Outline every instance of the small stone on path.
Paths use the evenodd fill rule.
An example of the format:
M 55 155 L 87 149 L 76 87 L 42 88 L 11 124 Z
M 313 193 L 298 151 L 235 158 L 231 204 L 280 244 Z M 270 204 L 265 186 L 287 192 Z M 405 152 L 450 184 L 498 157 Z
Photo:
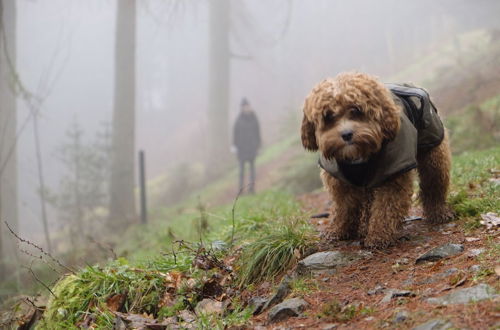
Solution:
M 432 249 L 428 251 L 416 259 L 416 265 L 425 261 L 435 261 L 439 260 L 443 258 L 450 257 L 461 253 L 464 249 L 463 244 L 458 244 L 448 243 Z
M 416 294 L 410 291 L 404 290 L 388 289 L 386 294 L 382 300 L 381 301 L 382 304 L 388 303 L 390 302 L 392 298 L 401 297 L 414 297 L 417 295 Z
M 196 314 L 222 314 L 224 310 L 223 303 L 212 299 L 208 299 L 206 298 L 201 301 L 197 304 L 195 308 Z
M 315 253 L 303 259 L 298 263 L 297 268 L 297 273 L 301 275 L 313 273 L 322 273 L 333 274 L 337 268 L 348 265 L 361 258 L 360 254 L 349 253 L 338 251 L 325 251 Z
M 492 287 L 486 284 L 480 284 L 472 287 L 456 290 L 446 295 L 440 297 L 432 298 L 428 298 L 426 302 L 433 304 L 442 305 L 465 304 L 470 302 L 474 302 L 489 299 L 493 299 L 499 296 Z
M 268 299 L 264 297 L 252 297 L 249 302 L 249 306 L 251 306 L 253 310 L 253 315 L 255 315 L 259 314 L 263 311 L 263 307 L 265 306 L 268 301 Z
M 377 285 L 378 286 L 374 286 L 376 287 L 368 291 L 367 292 L 368 295 L 373 295 L 378 294 L 384 292 L 385 288 L 383 286 Z
M 267 310 L 269 308 L 283 301 L 284 298 L 289 294 L 291 290 L 290 281 L 291 281 L 290 277 L 286 276 L 282 279 L 282 280 L 277 289 L 276 293 L 266 302 L 261 311 Z
M 449 321 L 441 319 L 433 319 L 418 326 L 413 328 L 412 330 L 445 330 L 454 328 L 452 324 Z
M 472 272 L 475 273 L 480 271 L 481 270 L 481 266 L 476 264 L 477 265 L 473 265 L 468 269 Z
M 275 306 L 269 311 L 268 320 L 271 323 L 281 321 L 286 319 L 290 317 L 299 316 L 301 312 L 303 312 L 308 305 L 306 301 L 300 298 L 291 298 L 293 299 L 288 299 L 279 304 Z
M 401 323 L 407 320 L 409 316 L 409 312 L 406 310 L 399 310 L 399 312 L 398 310 L 394 316 L 393 321 L 395 323 Z

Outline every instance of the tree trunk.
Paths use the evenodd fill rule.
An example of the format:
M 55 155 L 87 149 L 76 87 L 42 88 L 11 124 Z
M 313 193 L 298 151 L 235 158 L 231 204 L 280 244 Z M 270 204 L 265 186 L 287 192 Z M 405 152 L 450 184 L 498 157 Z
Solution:
M 134 191 L 135 132 L 135 76 L 136 0 L 119 0 L 117 4 L 115 59 L 115 83 L 112 138 L 112 157 L 110 191 L 110 227 L 117 227 L 121 223 L 126 223 L 136 219 Z
M 209 174 L 216 174 L 218 169 L 223 168 L 229 158 L 230 143 L 229 142 L 229 114 L 228 103 L 229 99 L 230 59 L 229 38 L 230 22 L 229 24 L 230 6 L 230 0 L 211 0 L 209 4 L 210 30 L 209 87 L 208 113 L 209 127 Z
M 17 173 L 17 158 L 16 151 L 14 147 L 16 142 L 16 98 L 14 88 L 15 74 L 16 42 L 16 1 L 0 1 L 0 17 L 1 21 L 0 28 L 0 217 L 1 221 L 0 226 L 0 278 L 6 275 L 5 262 L 9 259 L 15 260 L 17 255 L 16 245 L 13 238 L 9 233 L 3 221 L 7 221 L 16 232 L 18 228 Z

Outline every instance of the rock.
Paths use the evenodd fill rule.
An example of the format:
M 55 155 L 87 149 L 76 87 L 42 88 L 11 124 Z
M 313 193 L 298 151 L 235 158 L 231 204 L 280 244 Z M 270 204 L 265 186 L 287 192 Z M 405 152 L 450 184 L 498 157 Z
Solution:
M 385 288 L 382 286 L 378 285 L 376 286 L 375 287 L 375 288 L 368 291 L 367 292 L 368 295 L 373 295 L 378 294 L 384 292 Z
M 470 272 L 476 273 L 480 271 L 481 270 L 481 266 L 476 264 L 477 265 L 472 265 L 469 269 Z
M 347 265 L 361 258 L 359 254 L 348 253 L 339 251 L 325 251 L 315 253 L 305 258 L 298 263 L 297 268 L 297 273 L 301 275 L 315 273 L 324 273 L 333 274 L 337 268 Z
M 252 297 L 249 302 L 249 306 L 251 306 L 253 310 L 253 315 L 256 315 L 261 313 L 264 309 L 263 307 L 265 306 L 268 301 L 268 299 L 264 297 Z
M 390 302 L 392 298 L 401 297 L 414 297 L 417 295 L 416 294 L 410 291 L 403 290 L 389 289 L 384 297 L 381 301 L 382 304 L 388 303 Z
M 332 323 L 331 324 L 327 324 L 323 325 L 322 330 L 332 330 L 337 328 L 338 326 L 338 324 Z
M 406 265 L 410 263 L 408 262 L 410 262 L 408 258 L 404 257 L 402 258 L 397 259 L 395 263 L 402 265 Z
M 268 328 L 264 326 L 260 325 L 256 325 L 255 327 L 254 325 L 254 330 L 267 330 Z
M 419 285 L 425 284 L 429 284 L 434 283 L 439 280 L 450 276 L 458 272 L 458 269 L 456 268 L 452 268 L 445 270 L 445 271 L 426 278 L 418 282 Z
M 178 315 L 184 322 L 186 322 L 190 323 L 195 321 L 196 319 L 196 318 L 195 314 L 188 310 L 183 310 L 179 312 Z
M 459 244 L 448 243 L 432 249 L 428 251 L 416 259 L 416 265 L 425 261 L 435 261 L 444 258 L 453 256 L 463 252 L 464 248 L 463 245 Z
M 290 281 L 290 277 L 286 276 L 285 276 L 278 287 L 276 293 L 270 298 L 269 299 L 262 308 L 261 312 L 283 301 L 284 298 L 289 294 L 291 290 Z
M 125 330 L 127 329 L 127 325 L 123 319 L 117 316 L 114 321 L 113 328 L 113 330 Z
M 411 330 L 445 330 L 453 328 L 453 323 L 452 325 L 449 321 L 441 319 L 434 319 L 415 327 Z
M 119 312 L 113 312 L 116 316 L 113 328 L 114 330 L 129 329 L 164 329 L 168 326 L 171 328 L 175 328 L 175 324 L 177 321 L 177 317 L 168 318 L 160 322 L 157 320 L 150 317 L 147 317 L 144 315 L 123 313 Z M 80 328 L 91 328 L 89 327 L 83 326 Z
M 409 316 L 409 312 L 406 310 L 400 310 L 396 312 L 393 319 L 393 323 L 401 323 L 407 320 Z
M 480 284 L 472 287 L 456 290 L 446 295 L 440 297 L 434 298 L 428 298 L 427 302 L 432 304 L 445 305 L 462 304 L 489 299 L 493 299 L 499 296 L 492 287 L 486 284 Z
M 487 227 L 488 230 L 498 227 L 500 227 L 500 218 L 497 214 L 492 212 L 489 212 L 485 214 L 481 214 L 482 221 L 481 219 L 480 223 Z
M 402 282 L 402 286 L 410 286 L 414 284 L 415 280 L 412 274 L 410 274 L 407 279 L 406 279 Z
M 195 310 L 196 314 L 200 315 L 201 314 L 222 314 L 224 310 L 223 303 L 215 300 L 206 298 L 201 301 L 196 305 Z
M 483 248 L 479 248 L 475 249 L 472 249 L 468 252 L 468 256 L 471 257 L 475 257 L 479 255 L 485 251 L 485 249 Z
M 298 316 L 308 305 L 306 301 L 300 298 L 291 298 L 293 299 L 288 299 L 279 304 L 275 306 L 269 311 L 268 320 L 271 323 L 281 321 L 286 319 L 290 317 Z

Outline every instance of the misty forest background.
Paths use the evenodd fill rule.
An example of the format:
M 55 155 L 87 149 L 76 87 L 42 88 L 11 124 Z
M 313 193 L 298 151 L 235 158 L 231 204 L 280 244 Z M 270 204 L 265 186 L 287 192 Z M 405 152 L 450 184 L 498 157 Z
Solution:
M 271 165 L 262 166 L 257 179 L 257 191 L 275 185 L 296 194 L 317 189 L 319 185 L 314 158 L 301 150 L 298 137 L 302 102 L 313 85 L 322 79 L 347 70 L 356 70 L 378 75 L 384 81 L 411 81 L 428 89 L 450 129 L 454 154 L 493 146 L 499 142 L 500 80 L 500 2 L 492 0 L 397 1 L 269 0 L 264 1 L 194 0 L 119 0 L 0 0 L 0 301 L 33 284 L 32 270 L 48 281 L 58 277 L 30 252 L 17 248 L 18 241 L 9 229 L 74 267 L 132 254 L 131 250 L 140 249 L 130 232 L 140 233 L 137 162 L 139 149 L 145 151 L 149 222 L 169 223 L 164 211 L 175 206 L 177 214 L 192 211 L 182 202 L 191 199 L 198 210 L 229 202 L 236 196 L 235 156 L 230 153 L 232 124 L 238 112 L 241 98 L 247 97 L 260 119 L 264 145 L 259 165 L 274 157 L 299 166 L 301 171 L 277 170 Z M 169 228 L 165 236 L 183 235 L 178 228 Z M 156 254 L 161 251 L 150 250 L 143 253 Z

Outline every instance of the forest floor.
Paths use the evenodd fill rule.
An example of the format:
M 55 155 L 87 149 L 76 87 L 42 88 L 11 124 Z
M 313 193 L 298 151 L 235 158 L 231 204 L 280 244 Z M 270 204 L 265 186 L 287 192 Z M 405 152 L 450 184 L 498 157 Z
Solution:
M 42 289 L 43 295 L 37 297 L 19 296 L 10 308 L 0 314 L 0 324 L 10 329 L 27 329 L 36 322 L 37 329 L 306 329 L 371 329 L 388 328 L 409 329 L 434 319 L 442 327 L 426 329 L 494 329 L 500 327 L 500 226 L 480 223 L 486 214 L 496 211 L 497 222 L 500 209 L 500 147 L 486 150 L 470 152 L 454 157 L 450 202 L 457 214 L 455 221 L 439 226 L 429 226 L 425 220 L 405 221 L 401 233 L 401 239 L 393 246 L 383 250 L 367 250 L 357 241 L 342 241 L 330 242 L 324 238 L 334 211 L 328 196 L 322 189 L 296 196 L 282 191 L 279 187 L 234 199 L 224 206 L 207 209 L 196 205 L 159 214 L 158 219 L 145 226 L 135 228 L 122 239 L 127 244 L 128 254 L 116 250 L 119 257 L 102 264 L 88 266 L 62 276 L 56 285 Z M 318 272 L 297 272 L 300 261 L 317 253 L 327 251 L 359 257 Z M 437 304 L 431 300 L 473 288 L 483 288 L 488 285 L 491 297 L 476 302 L 477 293 L 456 304 Z M 417 263 L 416 259 L 427 251 L 449 243 L 461 248 L 453 255 L 436 260 Z M 275 320 L 271 315 L 275 309 L 294 297 L 306 303 L 300 312 L 285 312 L 283 319 Z M 279 157 L 274 165 L 268 165 L 259 178 L 269 184 L 278 172 L 285 171 L 289 158 Z M 268 301 L 279 292 L 285 282 L 287 289 L 261 313 L 255 313 L 255 297 Z M 409 216 L 421 216 L 421 211 L 416 200 Z M 328 213 L 327 217 L 314 219 L 312 215 Z M 316 179 L 319 171 L 314 165 L 311 172 Z
M 309 305 L 303 315 L 270 325 L 267 322 L 267 312 L 254 318 L 255 324 L 271 329 L 363 329 L 394 328 L 407 329 L 432 319 L 441 319 L 451 322 L 453 328 L 466 329 L 488 329 L 500 326 L 500 299 L 490 300 L 474 303 L 438 306 L 427 302 L 427 298 L 441 296 L 462 288 L 474 286 L 480 283 L 486 283 L 498 289 L 499 283 L 500 231 L 480 227 L 474 230 L 466 230 L 463 222 L 456 222 L 434 227 L 429 225 L 423 220 L 405 222 L 401 240 L 396 246 L 383 250 L 370 252 L 367 257 L 353 263 L 332 274 L 319 274 L 311 276 L 302 290 L 293 294 L 304 299 Z M 435 262 L 415 263 L 416 259 L 426 251 L 446 243 L 462 244 L 465 250 L 458 255 Z M 330 201 L 327 192 L 305 194 L 298 198 L 308 213 L 323 213 L 331 211 Z M 356 252 L 361 250 L 358 241 L 323 244 L 319 250 L 330 251 Z M 396 298 L 383 301 L 388 289 L 411 291 L 413 296 Z M 316 218 L 310 220 L 320 234 L 327 229 L 329 220 Z M 412 209 L 411 215 L 416 216 L 422 215 L 419 207 Z M 395 315 L 403 315 L 396 322 Z M 490 274 L 494 268 L 497 274 Z

